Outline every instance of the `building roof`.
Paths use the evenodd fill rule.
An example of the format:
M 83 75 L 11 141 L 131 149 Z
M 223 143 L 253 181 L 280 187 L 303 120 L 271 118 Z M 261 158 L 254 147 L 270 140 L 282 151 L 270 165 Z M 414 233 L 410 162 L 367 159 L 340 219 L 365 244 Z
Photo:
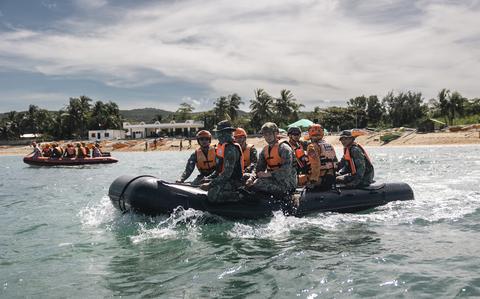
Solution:
M 204 127 L 204 123 L 203 121 L 199 121 L 187 120 L 187 121 L 180 123 L 174 122 L 176 121 L 172 121 L 169 123 L 162 123 L 158 122 L 158 121 L 152 124 L 147 124 L 143 122 L 142 122 L 138 124 L 131 124 L 128 122 L 124 122 L 123 124 L 123 128 L 126 129 L 135 129 L 156 128 L 160 129 L 179 128 L 200 128 Z

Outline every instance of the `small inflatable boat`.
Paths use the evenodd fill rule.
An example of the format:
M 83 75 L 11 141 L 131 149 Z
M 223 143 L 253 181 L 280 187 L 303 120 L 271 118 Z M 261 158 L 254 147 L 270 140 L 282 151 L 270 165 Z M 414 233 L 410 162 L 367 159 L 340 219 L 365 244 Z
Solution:
M 109 196 L 112 203 L 115 207 L 124 212 L 131 211 L 149 215 L 170 214 L 179 206 L 185 209 L 191 208 L 230 218 L 256 219 L 271 216 L 274 211 L 282 210 L 286 215 L 301 216 L 315 212 L 338 212 L 345 213 L 361 211 L 383 205 L 393 201 L 414 200 L 414 195 L 410 186 L 405 183 L 392 183 L 374 184 L 368 187 L 360 189 L 341 189 L 321 192 L 312 190 L 298 189 L 293 196 L 274 197 L 273 195 L 243 192 L 243 200 L 236 202 L 212 203 L 207 200 L 207 192 L 195 187 L 182 184 L 168 183 L 151 176 L 130 176 L 126 175 L 118 178 L 112 183 L 109 189 Z
M 115 163 L 119 161 L 114 158 L 109 156 L 90 158 L 60 158 L 38 157 L 34 157 L 28 156 L 23 158 L 23 162 L 30 165 L 39 166 L 67 166 L 80 165 L 103 164 Z

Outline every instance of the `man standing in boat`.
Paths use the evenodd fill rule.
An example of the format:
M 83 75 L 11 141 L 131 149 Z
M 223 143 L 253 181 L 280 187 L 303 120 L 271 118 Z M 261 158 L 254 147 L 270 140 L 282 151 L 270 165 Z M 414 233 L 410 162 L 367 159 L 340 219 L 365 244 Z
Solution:
M 339 164 L 339 175 L 336 179 L 336 182 L 344 184 L 350 188 L 357 188 L 367 186 L 373 182 L 374 174 L 374 168 L 368 155 L 364 148 L 355 142 L 355 138 L 349 130 L 341 131 L 340 138 L 339 138 L 344 148 L 344 154 Z
M 234 138 L 236 143 L 238 143 L 241 147 L 243 152 L 244 166 L 244 173 L 250 173 L 254 172 L 258 160 L 256 148 L 251 144 L 247 144 L 247 135 L 246 131 L 242 128 L 237 128 L 234 133 Z
M 215 132 L 219 142 L 216 151 L 216 171 L 205 179 L 209 181 L 201 185 L 200 188 L 204 190 L 208 190 L 208 200 L 211 202 L 230 202 L 240 200 L 240 195 L 237 190 L 242 185 L 241 182 L 243 174 L 243 159 L 242 150 L 239 144 L 235 143 L 233 139 L 233 132 L 236 130 L 227 119 L 218 123 Z
M 211 140 L 212 136 L 210 132 L 206 130 L 200 130 L 196 135 L 197 142 L 201 146 L 193 153 L 188 160 L 184 171 L 177 183 L 182 183 L 190 177 L 196 166 L 200 174 L 193 180 L 192 185 L 200 185 L 201 181 L 206 177 L 212 174 L 216 170 L 215 163 L 215 147 L 211 145 Z
M 255 191 L 278 195 L 286 195 L 295 190 L 297 183 L 297 179 L 296 170 L 294 164 L 294 154 L 290 146 L 286 140 L 279 142 L 278 138 L 279 130 L 276 124 L 271 122 L 267 122 L 262 126 L 261 131 L 265 140 L 269 144 L 264 147 L 260 153 L 256 171 L 256 177 L 252 176 L 247 180 L 246 185 Z

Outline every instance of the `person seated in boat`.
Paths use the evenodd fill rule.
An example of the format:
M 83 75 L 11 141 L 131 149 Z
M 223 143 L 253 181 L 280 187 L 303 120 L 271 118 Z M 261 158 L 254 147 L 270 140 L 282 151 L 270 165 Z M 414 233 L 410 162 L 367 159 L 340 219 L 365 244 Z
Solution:
M 66 158 L 75 158 L 76 154 L 75 148 L 72 143 L 68 143 L 64 151 L 64 155 L 62 155 Z
M 38 145 L 35 141 L 32 141 L 31 146 L 32 144 L 33 150 L 29 155 L 31 155 L 32 158 L 42 157 L 42 152 Z
M 339 138 L 344 148 L 344 154 L 338 166 L 339 170 L 338 175 L 336 179 L 337 183 L 343 184 L 350 188 L 357 188 L 367 186 L 373 183 L 374 173 L 374 168 L 366 151 L 361 145 L 355 142 L 355 138 L 349 130 L 341 131 L 340 138 Z
M 77 156 L 75 157 L 80 158 L 86 158 L 87 156 L 86 150 L 84 146 L 83 147 L 81 143 L 77 143 L 76 145 L 77 149 Z
M 53 143 L 52 146 L 51 157 L 54 158 L 61 158 L 63 155 L 63 149 L 57 144 L 59 143 Z
M 100 145 L 97 141 L 94 146 L 92 150 L 92 157 L 102 157 L 103 155 L 101 150 L 100 149 Z
M 82 147 L 86 148 L 85 149 L 85 154 L 86 152 L 85 158 L 90 158 L 92 156 L 91 153 L 91 149 L 93 146 L 93 144 L 89 143 L 88 146 L 85 142 L 81 142 Z
M 243 171 L 244 167 L 243 162 L 243 152 L 241 146 L 233 141 L 233 132 L 236 130 L 227 119 L 218 123 L 215 132 L 219 143 L 216 149 L 216 169 L 214 173 L 206 178 L 206 182 L 199 187 L 204 190 L 208 190 L 208 200 L 215 203 L 238 201 L 242 197 L 238 191 L 238 189 L 242 184 Z
M 46 143 L 48 144 L 44 144 L 42 148 L 42 153 L 43 157 L 51 157 L 51 151 L 50 144 Z
M 324 135 L 324 130 L 322 126 L 318 124 L 314 124 L 309 127 L 308 132 L 311 142 L 307 148 L 307 153 L 311 169 L 308 179 L 308 186 L 317 190 L 326 191 L 334 188 L 335 184 L 335 173 L 338 161 L 334 148 L 334 147 L 323 139 Z
M 192 185 L 200 185 L 201 181 L 206 177 L 212 174 L 215 170 L 215 147 L 211 145 L 211 140 L 212 136 L 210 132 L 206 130 L 200 130 L 196 135 L 197 142 L 199 146 L 191 155 L 186 164 L 185 169 L 177 183 L 182 183 L 190 177 L 196 167 L 200 174 L 193 180 Z
M 294 153 L 294 164 L 297 174 L 298 186 L 304 186 L 307 182 L 307 177 L 310 172 L 310 165 L 307 156 L 305 152 L 307 145 L 308 144 L 300 139 L 301 135 L 301 131 L 299 127 L 292 126 L 294 127 L 289 127 L 287 131 L 288 141 Z
M 255 169 L 258 159 L 257 155 L 257 151 L 253 144 L 247 144 L 247 135 L 246 131 L 242 128 L 237 128 L 234 133 L 234 138 L 235 142 L 241 146 L 243 152 L 244 166 L 244 173 L 254 173 Z
M 290 146 L 286 140 L 278 140 L 279 129 L 275 123 L 267 122 L 262 126 L 261 131 L 265 140 L 268 144 L 260 152 L 256 170 L 256 175 L 251 176 L 246 182 L 246 186 L 253 191 L 283 196 L 292 193 L 295 189 L 297 185 L 297 179 L 296 170 L 294 164 L 294 154 Z

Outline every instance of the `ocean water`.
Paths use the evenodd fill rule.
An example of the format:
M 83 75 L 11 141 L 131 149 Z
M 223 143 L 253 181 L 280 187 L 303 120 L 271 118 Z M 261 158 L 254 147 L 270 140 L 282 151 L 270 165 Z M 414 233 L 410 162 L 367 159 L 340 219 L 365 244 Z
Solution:
M 376 170 L 376 179 L 380 181 L 404 181 L 412 186 L 417 200 L 409 202 L 397 202 L 362 213 L 352 214 L 318 213 L 301 218 L 287 217 L 279 213 L 270 218 L 257 221 L 232 221 L 194 210 L 178 210 L 171 216 L 149 217 L 131 214 L 122 214 L 111 205 L 107 195 L 109 184 L 121 174 L 151 174 L 167 180 L 174 180 L 182 173 L 189 152 L 113 153 L 121 162 L 111 165 L 64 167 L 32 167 L 24 164 L 19 156 L 0 156 L 0 298 L 104 298 L 114 297 L 137 298 L 453 298 L 480 297 L 480 146 L 459 146 L 455 147 L 439 147 L 369 148 Z

